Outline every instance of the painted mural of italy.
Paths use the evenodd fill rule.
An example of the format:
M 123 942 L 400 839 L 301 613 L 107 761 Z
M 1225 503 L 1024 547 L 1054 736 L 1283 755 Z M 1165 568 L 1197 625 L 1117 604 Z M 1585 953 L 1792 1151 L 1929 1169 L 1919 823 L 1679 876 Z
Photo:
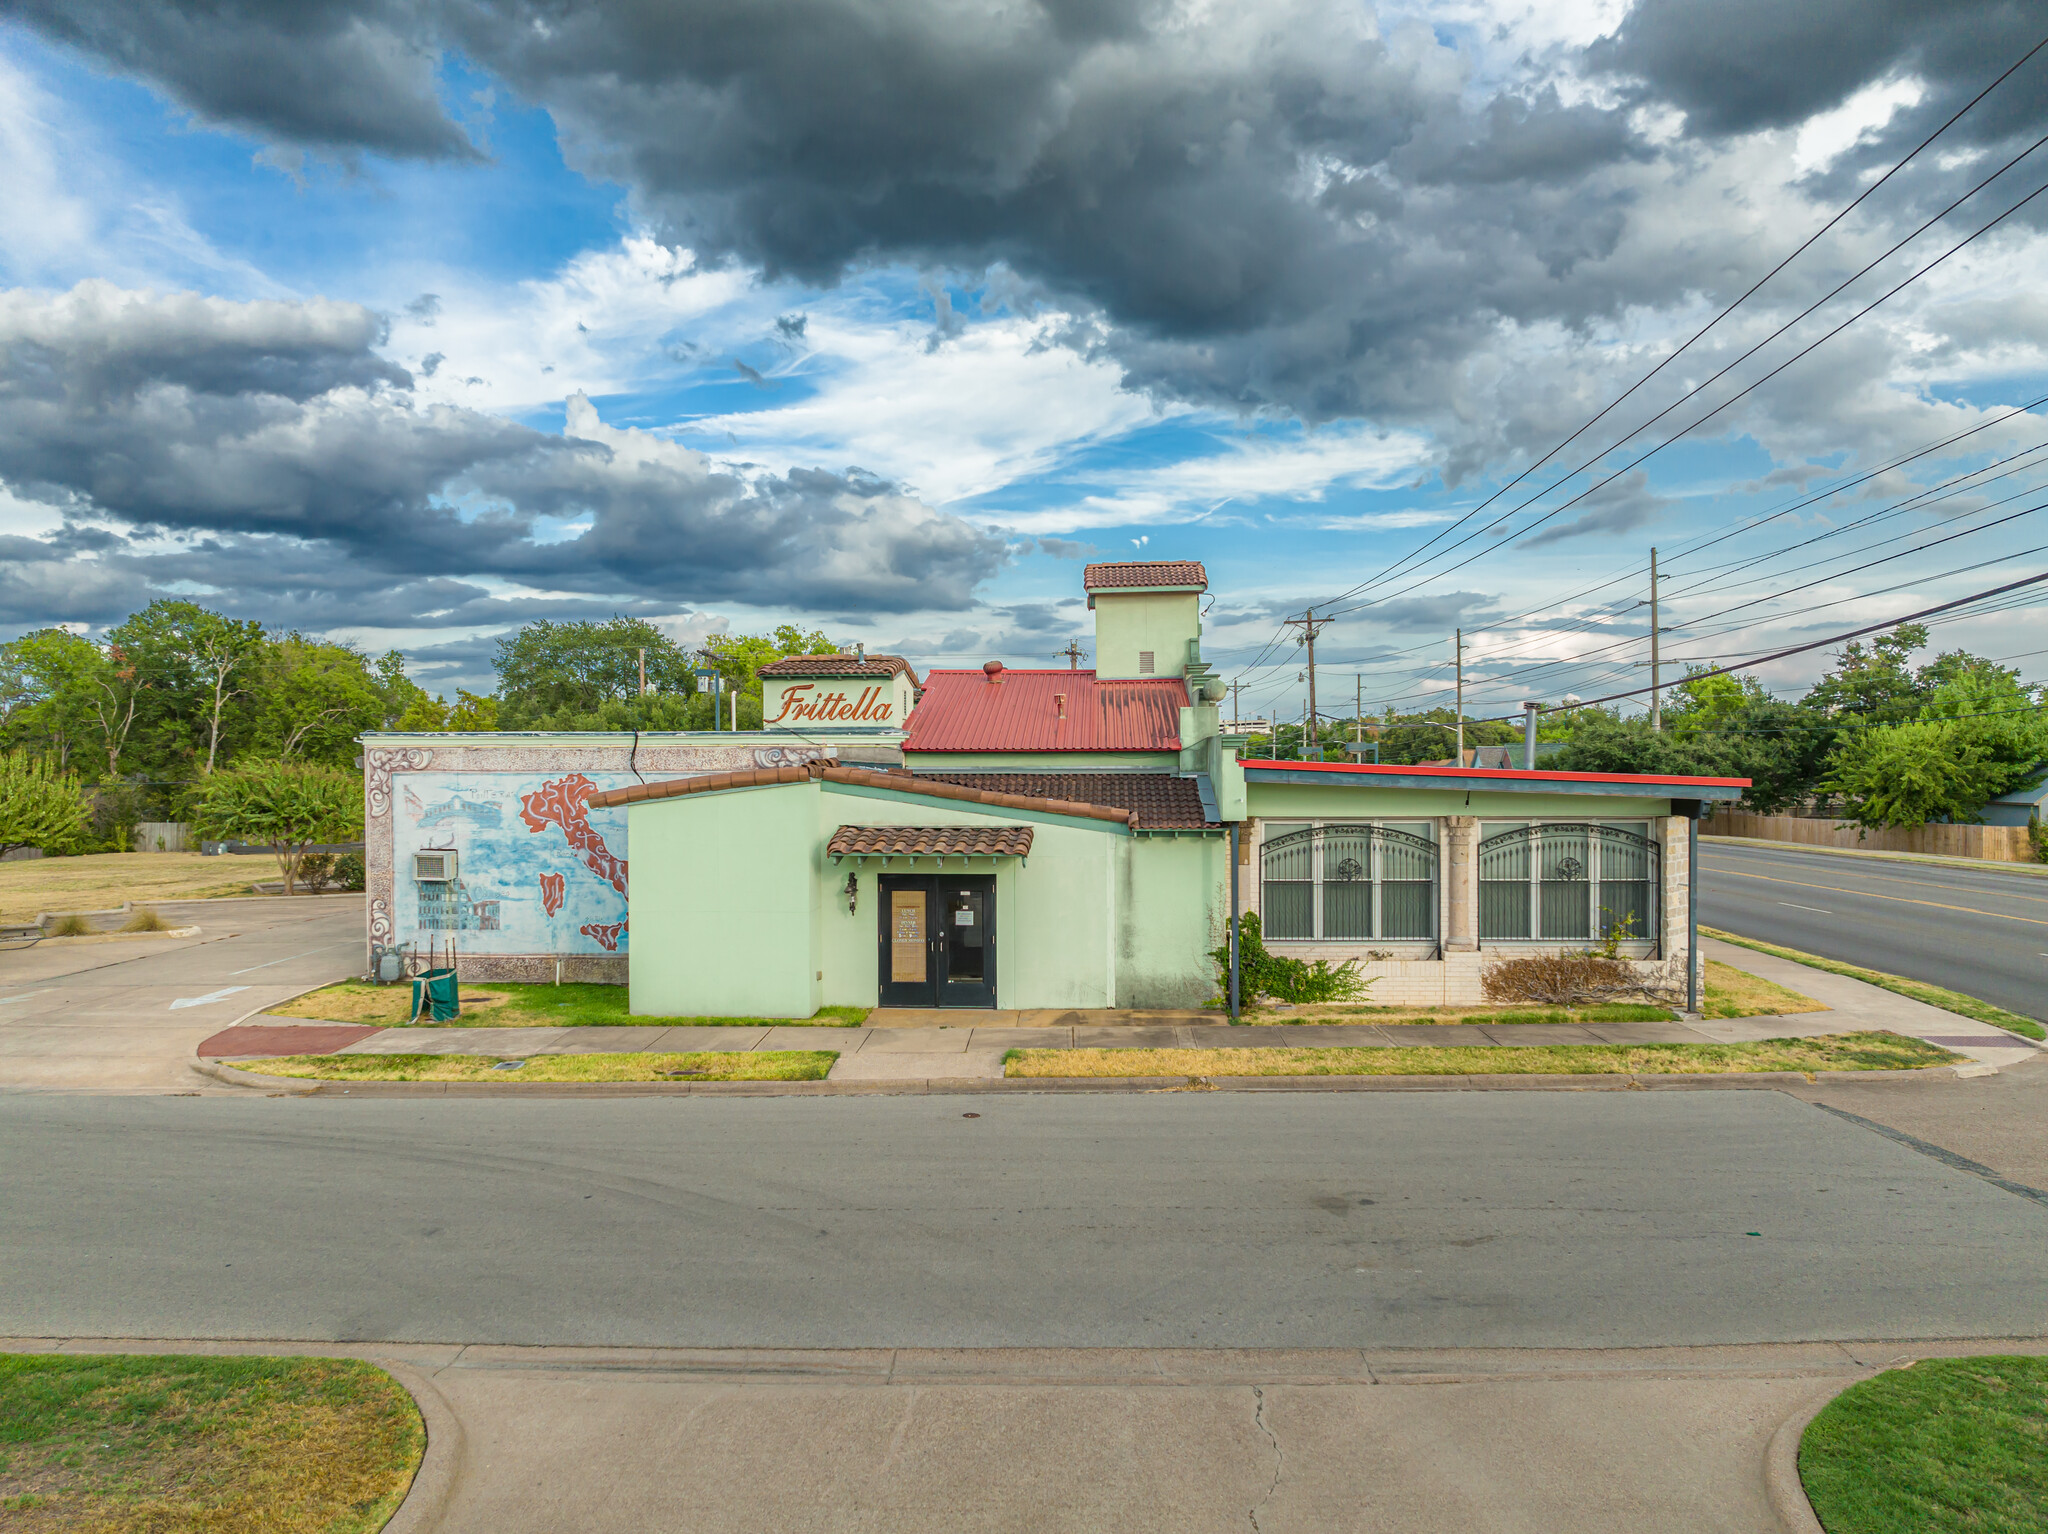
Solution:
M 597 787 L 581 773 L 575 773 L 544 784 L 539 790 L 521 796 L 521 816 L 532 832 L 541 832 L 551 825 L 559 827 L 586 867 L 598 877 L 607 881 L 622 896 L 627 894 L 627 861 L 611 855 L 602 837 L 587 824 L 586 801 Z
M 565 880 L 563 875 L 558 873 L 543 873 L 538 876 L 544 907 L 548 916 L 552 917 L 560 911 L 565 899 Z
M 627 930 L 628 924 L 625 920 L 617 923 L 592 923 L 583 925 L 578 929 L 582 934 L 595 940 L 607 951 L 616 952 L 620 934 Z

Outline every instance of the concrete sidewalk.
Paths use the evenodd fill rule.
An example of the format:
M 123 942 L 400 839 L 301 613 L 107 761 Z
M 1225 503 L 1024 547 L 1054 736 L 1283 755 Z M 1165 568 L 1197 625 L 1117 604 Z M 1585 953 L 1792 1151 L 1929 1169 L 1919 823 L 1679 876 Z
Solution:
M 1086 1014 L 1090 1017 L 1145 1017 L 1143 1022 L 1062 1022 L 1080 1013 L 913 1013 L 891 1008 L 885 1022 L 852 1028 L 805 1026 L 684 1027 L 657 1026 L 389 1028 L 333 1049 L 330 1024 L 302 1023 L 304 1049 L 292 1047 L 293 1024 L 237 1029 L 205 1041 L 206 1053 L 228 1061 L 280 1053 L 441 1054 L 512 1058 L 565 1054 L 832 1050 L 840 1055 L 829 1076 L 834 1081 L 933 1081 L 998 1079 L 1010 1049 L 1364 1047 L 1494 1048 L 1543 1045 L 1729 1043 L 1879 1030 L 1925 1039 L 1992 1070 L 2034 1059 L 2043 1052 L 2030 1041 L 1861 982 L 1715 940 L 1704 940 L 1706 956 L 1824 1002 L 1830 1010 L 1785 1016 L 1580 1024 L 1319 1024 L 1229 1025 L 1208 1014 Z
M 393 1369 L 426 1403 L 431 1444 L 416 1496 L 393 1525 L 415 1534 L 637 1534 L 650 1529 L 727 1534 L 957 1531 L 1318 1534 L 1773 1534 L 1814 1530 L 1791 1457 L 1806 1416 L 1850 1383 L 1910 1358 L 1959 1353 L 2048 1352 L 2048 1338 L 1982 1344 L 1908 1342 L 1618 1350 L 729 1350 L 520 1348 L 365 1344 L 351 1347 L 19 1339 L 9 1350 L 297 1352 L 362 1356 Z

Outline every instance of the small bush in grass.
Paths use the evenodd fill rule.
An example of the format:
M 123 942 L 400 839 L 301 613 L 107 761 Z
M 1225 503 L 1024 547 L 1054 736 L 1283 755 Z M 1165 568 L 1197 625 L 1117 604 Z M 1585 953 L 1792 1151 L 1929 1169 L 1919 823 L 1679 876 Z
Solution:
M 1250 1001 L 1262 996 L 1297 1004 L 1316 1004 L 1357 1000 L 1364 996 L 1372 980 L 1359 974 L 1357 959 L 1335 965 L 1324 959 L 1309 961 L 1272 955 L 1263 945 L 1260 915 L 1248 912 L 1239 919 L 1239 969 L 1241 998 Z M 1210 955 L 1219 967 L 1219 987 L 1227 994 L 1229 979 L 1229 947 L 1227 941 Z
M 171 930 L 170 926 L 153 907 L 142 907 L 135 910 L 122 930 L 131 933 L 147 933 Z
M 346 892 L 357 893 L 364 892 L 366 885 L 366 873 L 363 855 L 356 853 L 344 853 L 334 861 L 333 878 Z
M 325 887 L 330 880 L 335 862 L 334 854 L 308 853 L 301 859 L 298 870 L 299 882 L 307 892 L 317 892 Z
M 59 938 L 78 937 L 93 934 L 96 930 L 84 917 L 76 914 L 69 914 L 59 918 L 49 931 L 48 936 Z

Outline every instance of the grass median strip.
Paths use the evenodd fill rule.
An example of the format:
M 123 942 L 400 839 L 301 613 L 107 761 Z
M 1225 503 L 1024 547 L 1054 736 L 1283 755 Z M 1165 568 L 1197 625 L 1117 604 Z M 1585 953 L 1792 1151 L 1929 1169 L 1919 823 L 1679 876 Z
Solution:
M 510 983 L 464 984 L 459 988 L 464 1011 L 458 1022 L 433 1026 L 792 1026 L 855 1027 L 865 1021 L 869 1008 L 854 1006 L 827 1006 L 808 1019 L 710 1016 L 644 1016 L 628 1013 L 629 991 L 626 986 L 588 983 L 540 984 Z M 360 981 L 344 981 L 270 1008 L 266 1015 L 397 1026 L 407 1025 L 412 1013 L 411 984 L 375 985 Z
M 303 1055 L 233 1062 L 237 1068 L 259 1074 L 329 1081 L 452 1082 L 641 1082 L 665 1080 L 741 1081 L 799 1081 L 824 1079 L 837 1057 L 836 1051 L 737 1051 L 731 1052 L 570 1054 L 517 1057 L 415 1054 Z
M 1806 1493 L 1828 1534 L 2034 1533 L 2048 1527 L 2048 1359 L 2023 1355 L 1922 1360 L 1854 1385 L 1830 1402 L 1805 1429 L 1797 1462 Z
M 1960 1056 L 1919 1040 L 1889 1033 L 1871 1032 L 1732 1044 L 1695 1044 L 1288 1048 L 1012 1050 L 1006 1058 L 1005 1076 L 1017 1078 L 1236 1076 L 1562 1074 L 1571 1075 L 1805 1072 L 1922 1068 L 1954 1063 Z
M 1842 962 L 1703 926 L 1702 935 L 1845 977 L 1857 979 L 1892 992 L 2036 1040 L 2048 1039 L 2048 1031 L 2041 1023 L 1947 988 Z
M 411 1397 L 388 1375 L 368 1363 L 345 1359 L 126 1355 L 0 1355 L 0 1526 L 26 1534 L 84 1531 L 100 1534 L 154 1534 L 158 1531 L 230 1529 L 255 1534 L 369 1534 L 384 1527 L 411 1485 L 425 1447 L 425 1432 Z

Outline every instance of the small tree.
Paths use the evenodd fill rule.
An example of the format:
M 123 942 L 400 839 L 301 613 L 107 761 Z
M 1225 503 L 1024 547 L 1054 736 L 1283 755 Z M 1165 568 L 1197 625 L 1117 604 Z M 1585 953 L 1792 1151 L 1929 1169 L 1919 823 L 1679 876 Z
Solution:
M 194 819 L 203 836 L 269 845 L 279 861 L 287 895 L 293 893 L 308 848 L 314 844 L 358 839 L 363 834 L 364 814 L 361 779 L 352 774 L 318 764 L 267 760 L 215 772 L 207 778 L 194 799 Z
M 92 811 L 75 777 L 58 769 L 53 763 L 19 750 L 0 754 L 0 855 L 23 847 L 56 848 L 75 842 L 83 833 Z

